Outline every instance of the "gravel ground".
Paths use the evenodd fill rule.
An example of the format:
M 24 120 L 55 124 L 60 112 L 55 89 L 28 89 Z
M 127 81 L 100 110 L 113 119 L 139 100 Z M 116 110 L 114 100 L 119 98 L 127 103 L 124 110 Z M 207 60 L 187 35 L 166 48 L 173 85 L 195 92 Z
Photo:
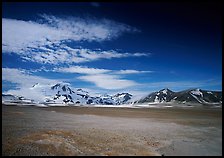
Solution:
M 2 105 L 2 155 L 15 155 L 13 156 L 38 155 L 44 156 L 51 155 L 61 155 L 59 156 L 70 155 L 166 155 L 199 155 L 204 156 L 208 155 L 217 156 L 222 156 L 222 109 L 213 109 L 193 108 L 189 109 L 177 108 L 158 109 L 144 108 L 139 109 L 123 108 L 110 108 L 54 107 L 46 108 L 30 107 L 8 106 Z

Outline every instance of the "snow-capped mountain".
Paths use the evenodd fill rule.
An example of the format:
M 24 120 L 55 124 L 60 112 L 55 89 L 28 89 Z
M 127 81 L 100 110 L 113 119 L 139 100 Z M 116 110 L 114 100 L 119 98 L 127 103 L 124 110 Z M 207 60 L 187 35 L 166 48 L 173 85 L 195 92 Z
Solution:
M 2 101 L 11 101 L 18 100 L 18 98 L 16 96 L 8 94 L 6 95 L 7 94 L 2 94 Z
M 177 98 L 173 98 L 173 100 L 183 102 L 191 102 L 204 104 L 217 103 L 222 103 L 222 94 L 221 92 L 213 91 L 209 91 L 198 89 L 192 89 L 184 91 L 181 92 L 177 92 L 176 95 Z
M 151 102 L 159 103 L 164 102 L 168 102 L 173 98 L 174 92 L 168 89 L 163 89 L 157 92 L 154 92 L 150 94 L 144 98 L 139 100 L 138 103 Z
M 34 100 L 23 98 L 25 97 L 20 96 L 16 96 L 8 94 L 2 94 L 2 103 L 27 103 L 25 104 L 30 103 L 34 102 L 32 101 Z
M 132 97 L 132 95 L 128 93 L 119 93 L 113 96 L 113 97 L 116 102 L 116 104 L 123 104 L 128 103 L 128 102 Z
M 42 85 L 38 83 L 36 83 L 36 84 L 29 88 L 30 93 L 37 94 L 40 96 L 36 101 L 34 97 L 33 103 L 40 103 L 49 105 L 62 104 L 66 104 L 64 105 L 71 104 L 83 104 L 81 105 L 90 104 L 96 104 L 111 105 L 115 105 L 127 103 L 129 99 L 131 99 L 132 95 L 128 93 L 123 93 L 119 94 L 119 93 L 113 96 L 106 94 L 101 95 L 97 96 L 89 94 L 90 93 L 80 88 L 78 89 L 72 89 L 69 84 L 65 83 L 58 83 L 54 85 Z M 4 95 L 5 101 L 8 97 L 9 102 L 10 101 L 10 97 L 13 101 L 18 100 L 18 97 L 11 95 Z
M 160 103 L 167 102 L 186 103 L 191 103 L 210 104 L 221 104 L 222 102 L 222 92 L 213 91 L 209 91 L 198 89 L 191 89 L 178 92 L 174 92 L 168 89 L 163 89 L 157 92 L 154 92 L 143 98 L 135 102 L 136 103 Z
M 100 95 L 92 94 L 80 88 L 76 89 L 70 87 L 70 84 L 64 83 L 59 83 L 51 85 L 42 85 L 37 83 L 32 86 L 28 88 L 29 96 L 23 95 L 24 94 L 19 95 L 2 94 L 2 102 L 5 103 L 26 103 L 24 104 L 31 103 L 35 103 L 42 104 L 50 106 L 59 105 L 72 105 L 77 104 L 84 105 L 88 104 L 111 105 L 132 104 L 159 103 L 197 103 L 205 105 L 206 104 L 222 104 L 222 92 L 214 91 L 209 91 L 198 89 L 190 89 L 178 92 L 174 92 L 167 88 L 156 92 L 154 92 L 143 98 L 136 101 L 133 100 L 135 97 L 128 93 L 119 93 L 114 95 L 102 94 Z
M 132 95 L 127 93 L 117 94 L 113 96 L 111 96 L 107 94 L 105 94 L 97 96 L 90 95 L 89 92 L 85 91 L 81 89 L 73 90 L 68 86 L 70 85 L 62 84 L 57 84 L 53 86 L 50 89 L 54 91 L 55 95 L 53 99 L 47 101 L 50 103 L 51 102 L 60 102 L 67 103 L 86 104 L 99 104 L 114 105 L 123 104 L 127 102 L 131 97 Z

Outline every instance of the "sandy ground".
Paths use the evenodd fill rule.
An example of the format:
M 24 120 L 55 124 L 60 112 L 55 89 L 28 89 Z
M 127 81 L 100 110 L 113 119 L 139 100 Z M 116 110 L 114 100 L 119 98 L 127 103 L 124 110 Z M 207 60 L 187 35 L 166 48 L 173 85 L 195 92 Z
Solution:
M 169 155 L 199 155 L 204 156 L 208 155 L 217 156 L 222 156 L 222 109 L 200 108 L 165 108 L 161 109 L 145 108 L 138 109 L 134 108 L 102 108 L 80 107 L 51 107 L 47 108 L 33 107 L 28 107 L 8 106 L 2 105 L 2 155 L 80 155 Z

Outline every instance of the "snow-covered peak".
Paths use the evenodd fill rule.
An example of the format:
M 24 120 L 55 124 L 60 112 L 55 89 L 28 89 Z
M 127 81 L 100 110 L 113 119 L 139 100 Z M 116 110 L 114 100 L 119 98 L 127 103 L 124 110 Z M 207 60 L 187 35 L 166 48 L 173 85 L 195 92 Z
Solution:
M 80 93 L 83 93 L 88 94 L 89 92 L 82 90 L 84 89 L 78 88 L 76 91 Z
M 196 89 L 189 92 L 191 93 L 191 94 L 203 97 L 203 93 L 199 90 L 201 89 Z
M 161 92 L 164 94 L 167 94 L 167 91 L 169 90 L 165 89 Z
M 70 87 L 69 88 L 69 84 L 65 83 L 57 83 L 59 84 L 55 84 L 55 85 L 51 87 L 51 89 L 57 91 L 58 94 L 62 94 L 66 93 L 67 95 L 67 93 L 72 94 L 72 91 Z
M 112 97 L 111 96 L 105 93 L 105 94 L 98 95 L 101 97 L 104 98 Z
M 116 93 L 118 94 L 114 95 L 114 97 L 118 97 L 121 98 L 127 96 L 133 96 L 131 94 L 127 93 Z
M 209 91 L 206 93 L 210 94 L 214 94 L 212 92 Z
M 166 88 L 162 89 L 158 92 L 165 94 L 170 93 L 168 92 L 172 92 L 170 89 Z
M 50 88 L 54 90 L 55 89 L 59 89 L 63 87 L 64 88 L 66 88 L 70 85 L 66 83 L 58 83 L 56 84 Z

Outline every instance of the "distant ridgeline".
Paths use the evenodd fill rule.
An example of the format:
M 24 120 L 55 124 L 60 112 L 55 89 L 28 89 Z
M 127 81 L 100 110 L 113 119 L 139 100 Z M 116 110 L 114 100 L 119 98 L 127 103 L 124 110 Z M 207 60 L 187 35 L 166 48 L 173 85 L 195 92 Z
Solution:
M 151 102 L 158 103 L 172 102 L 177 103 L 191 103 L 210 104 L 222 104 L 222 92 L 214 91 L 209 91 L 198 89 L 190 89 L 178 92 L 174 92 L 168 89 L 163 89 L 157 92 L 154 92 L 143 98 L 137 101 L 134 102 L 137 103 L 153 103 Z
M 165 103 L 183 103 L 181 104 L 190 103 L 197 103 L 205 105 L 207 104 L 211 105 L 212 104 L 222 104 L 222 92 L 214 91 L 209 91 L 198 89 L 190 89 L 178 92 L 174 92 L 168 89 L 163 89 L 157 92 L 150 93 L 150 94 L 143 98 L 138 100 L 133 100 L 133 96 L 128 93 L 119 93 L 115 95 L 107 95 L 107 94 L 95 96 L 92 95 L 88 92 L 81 89 L 80 88 L 75 90 L 71 89 L 68 84 L 59 83 L 53 86 L 43 86 L 38 83 L 30 87 L 30 92 L 34 91 L 36 94 L 41 93 L 43 99 L 36 100 L 33 98 L 27 98 L 22 94 L 19 96 L 8 94 L 2 94 L 2 103 L 25 103 L 29 104 L 35 103 L 39 103 L 47 105 L 54 104 L 80 104 L 84 105 L 89 104 L 112 105 L 130 104 L 134 104 Z

